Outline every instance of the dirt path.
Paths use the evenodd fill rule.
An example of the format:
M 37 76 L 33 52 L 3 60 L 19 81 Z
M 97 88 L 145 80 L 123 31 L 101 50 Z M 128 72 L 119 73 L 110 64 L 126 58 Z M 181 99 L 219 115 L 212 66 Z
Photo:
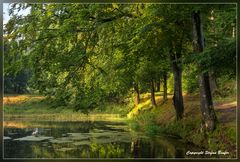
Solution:
M 223 103 L 218 103 L 214 104 L 215 109 L 217 114 L 218 114 L 219 121 L 222 123 L 226 123 L 235 122 L 236 120 L 237 114 L 236 112 L 237 102 L 235 101 L 231 102 Z

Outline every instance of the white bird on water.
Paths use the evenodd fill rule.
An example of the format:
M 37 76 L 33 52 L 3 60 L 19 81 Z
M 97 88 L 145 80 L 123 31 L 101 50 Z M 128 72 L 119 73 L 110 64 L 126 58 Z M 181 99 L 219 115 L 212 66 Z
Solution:
M 36 128 L 34 132 L 32 132 L 33 137 L 34 136 L 38 136 L 36 135 L 40 132 L 38 132 L 38 128 Z

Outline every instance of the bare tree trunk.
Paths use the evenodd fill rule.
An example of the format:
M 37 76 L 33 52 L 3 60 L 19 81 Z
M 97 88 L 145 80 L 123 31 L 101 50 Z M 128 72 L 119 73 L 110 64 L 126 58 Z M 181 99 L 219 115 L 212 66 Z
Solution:
M 184 111 L 183 97 L 182 94 L 182 71 L 181 67 L 178 66 L 176 62 L 173 61 L 172 66 L 174 77 L 174 92 L 173 101 L 174 107 L 176 111 L 176 119 L 178 120 L 182 119 Z
M 157 106 L 155 98 L 154 84 L 154 80 L 152 78 L 150 81 L 150 85 L 151 89 L 150 87 L 151 91 L 151 98 L 152 106 L 155 107 Z
M 212 98 L 209 81 L 209 76 L 208 72 L 202 72 L 200 76 L 200 83 L 199 81 L 200 87 L 200 93 L 201 105 L 200 105 L 203 118 L 203 125 L 206 131 L 213 131 L 216 127 L 217 119 L 213 106 Z M 193 48 L 194 52 L 202 52 L 204 47 L 204 39 L 203 34 L 201 21 L 200 16 L 200 11 L 196 12 L 194 12 L 192 13 L 193 33 Z
M 140 102 L 140 93 L 138 83 L 134 83 L 134 91 L 135 97 L 135 101 L 134 102 L 136 107 Z
M 163 87 L 164 91 L 163 96 L 163 101 L 166 101 L 167 99 L 167 72 L 164 72 L 163 77 Z
M 213 70 L 212 69 L 209 73 L 209 80 L 212 97 L 213 96 L 217 93 L 217 87 L 216 78 L 215 78 Z
M 160 92 L 160 88 L 161 82 L 160 77 L 156 82 L 156 92 Z

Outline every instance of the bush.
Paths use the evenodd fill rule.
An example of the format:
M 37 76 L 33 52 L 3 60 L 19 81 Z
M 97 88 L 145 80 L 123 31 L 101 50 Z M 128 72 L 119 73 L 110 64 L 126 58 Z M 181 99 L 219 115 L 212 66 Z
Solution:
M 150 135 L 154 135 L 160 133 L 161 132 L 161 128 L 157 125 L 152 123 L 144 126 L 144 130 L 146 133 L 146 134 Z
M 185 138 L 187 134 L 184 124 L 181 122 L 175 121 L 170 123 L 163 129 L 165 130 L 163 130 L 165 134 L 168 134 L 176 136 L 181 138 Z
M 147 134 L 149 135 L 153 135 L 158 133 L 160 132 L 160 128 L 156 123 L 156 114 L 154 113 L 149 112 L 145 112 L 145 113 L 140 114 L 136 116 L 131 120 L 129 120 L 129 124 L 130 128 L 134 129 L 132 130 L 138 130 L 136 131 L 140 130 L 143 131 Z
M 214 132 L 211 133 L 207 136 L 209 137 L 208 144 L 209 148 L 214 149 L 225 150 L 229 150 L 225 147 L 228 147 L 228 145 L 235 145 L 236 141 L 236 129 L 234 128 L 225 128 L 219 125 Z
M 138 122 L 134 120 L 129 120 L 128 122 L 129 126 L 132 130 L 139 131 L 140 130 L 140 126 Z

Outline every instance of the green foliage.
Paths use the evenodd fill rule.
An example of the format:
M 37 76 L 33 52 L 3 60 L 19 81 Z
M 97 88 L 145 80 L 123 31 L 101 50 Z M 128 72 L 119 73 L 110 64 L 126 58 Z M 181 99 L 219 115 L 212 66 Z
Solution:
M 190 132 L 192 132 L 195 128 L 196 127 L 195 123 L 199 123 L 193 120 L 189 120 L 191 121 L 186 122 L 188 121 L 174 121 L 166 125 L 166 126 L 163 131 L 163 133 L 169 134 L 183 139 L 186 140 L 187 140 L 187 139 L 190 134 Z
M 198 72 L 208 71 L 211 69 L 215 71 L 217 75 L 218 76 L 225 75 L 227 74 L 233 77 L 236 75 L 236 39 L 232 38 L 227 39 L 221 41 L 223 42 L 219 42 L 219 45 L 212 47 L 206 48 L 202 53 L 198 54 L 189 55 L 189 58 L 186 58 L 186 62 L 193 63 L 194 63 L 199 66 L 198 67 Z
M 226 138 L 227 136 L 228 140 L 229 138 L 232 144 L 236 143 L 236 129 L 231 127 L 232 128 L 227 129 L 226 134 Z
M 135 120 L 128 120 L 129 127 L 133 130 L 136 131 L 140 131 L 140 127 L 139 123 Z
M 145 131 L 147 135 L 154 135 L 158 134 L 161 130 L 161 129 L 158 125 L 154 124 L 150 124 L 146 125 L 144 132 Z
M 197 68 L 194 64 L 188 64 L 190 65 L 186 65 L 186 70 L 183 71 L 183 81 L 182 81 L 183 90 L 189 92 L 187 93 L 191 93 L 198 92 L 199 91 L 199 87 L 198 78 L 199 78 Z
M 118 104 L 114 103 L 108 102 L 107 103 L 103 103 L 97 107 L 97 108 L 92 111 L 92 113 L 100 113 L 115 114 L 120 114 L 122 116 L 126 116 L 126 114 L 130 111 L 132 107 L 131 108 L 128 104 L 124 103 L 116 103 Z
M 161 132 L 162 130 L 156 123 L 157 115 L 155 113 L 145 112 L 134 117 L 133 119 L 129 120 L 129 124 L 130 128 L 131 128 L 136 131 L 142 131 L 148 135 L 155 135 Z
M 236 96 L 236 82 L 235 78 L 230 78 L 232 77 L 228 75 L 224 75 L 222 76 L 218 78 L 217 79 L 218 87 L 219 95 L 217 96 L 221 97 L 234 96 Z
M 224 128 L 224 127 L 219 125 L 216 130 L 208 135 L 208 146 L 210 149 L 219 150 L 230 150 L 235 146 L 236 142 L 236 129 L 232 127 Z M 233 154 L 232 152 L 231 154 Z
M 157 115 L 156 117 L 156 114 L 149 112 L 145 112 L 140 114 L 136 116 L 135 115 L 133 119 L 137 121 L 143 125 L 145 125 L 155 123 Z
M 146 92 L 150 90 L 149 80 L 160 80 L 165 72 L 169 75 L 169 91 L 173 91 L 173 80 L 171 70 L 171 61 L 175 61 L 184 69 L 183 89 L 193 93 L 197 88 L 197 75 L 202 71 L 213 70 L 218 80 L 224 75 L 234 79 L 236 75 L 235 67 L 236 59 L 236 40 L 232 31 L 236 26 L 235 9 L 234 5 L 218 5 L 150 4 L 26 4 L 12 3 L 9 7 L 10 20 L 4 26 L 4 64 L 5 90 L 10 92 L 20 86 L 22 92 L 30 90 L 47 96 L 53 107 L 65 106 L 74 107 L 76 111 L 81 111 L 87 113 L 97 108 L 104 108 L 104 103 L 124 103 L 133 89 L 134 83 L 138 83 L 141 92 Z M 199 55 L 192 54 L 191 21 L 191 14 L 192 10 L 200 10 L 203 14 L 204 30 L 206 42 L 206 49 Z M 30 10 L 28 15 L 19 15 L 18 11 Z M 113 109 L 113 111 L 125 114 L 127 110 L 125 109 L 121 112 Z M 181 53 L 182 57 L 176 58 L 176 53 Z M 208 19 L 213 16 L 213 20 Z

